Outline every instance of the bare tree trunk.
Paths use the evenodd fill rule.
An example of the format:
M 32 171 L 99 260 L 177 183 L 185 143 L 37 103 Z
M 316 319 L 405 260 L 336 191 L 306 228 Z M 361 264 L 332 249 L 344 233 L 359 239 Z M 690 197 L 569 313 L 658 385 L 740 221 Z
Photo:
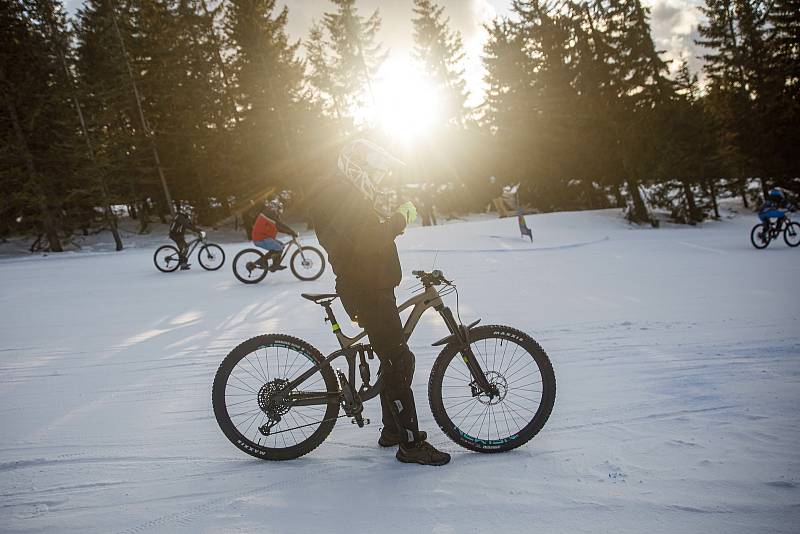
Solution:
M 717 200 L 717 192 L 715 183 L 714 179 L 710 179 L 706 178 L 705 181 L 707 185 L 710 198 L 711 198 L 714 215 L 715 220 L 720 218 Z
M 638 223 L 652 222 L 641 194 L 638 180 L 634 178 L 628 178 L 627 181 L 629 191 L 633 204 L 633 213 L 631 214 L 634 221 Z
M 689 223 L 693 224 L 700 221 L 702 218 L 696 204 L 694 193 L 691 188 L 691 185 L 688 179 L 682 179 L 681 182 L 683 188 L 688 210 Z
M 28 174 L 35 191 L 45 234 L 49 242 L 50 250 L 54 252 L 62 252 L 63 250 L 54 222 L 49 209 L 40 177 L 36 170 L 34 160 L 19 120 L 15 106 L 11 96 L 7 91 L 7 80 L 2 66 L 0 66 L 0 89 L 11 119 L 12 125 L 19 147 L 22 152 Z

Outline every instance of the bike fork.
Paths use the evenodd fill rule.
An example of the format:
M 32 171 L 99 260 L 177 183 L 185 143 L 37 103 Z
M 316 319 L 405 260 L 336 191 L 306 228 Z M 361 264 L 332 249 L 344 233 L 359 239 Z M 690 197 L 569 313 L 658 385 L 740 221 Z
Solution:
M 474 381 L 472 385 L 475 396 L 478 394 L 483 393 L 493 396 L 496 392 L 496 387 L 489 382 L 480 364 L 478 359 L 472 350 L 469 338 L 469 329 L 478 322 L 474 323 L 468 327 L 458 323 L 455 319 L 451 310 L 447 307 L 443 306 L 439 311 L 447 326 L 452 335 L 447 341 L 458 341 L 458 350 Z

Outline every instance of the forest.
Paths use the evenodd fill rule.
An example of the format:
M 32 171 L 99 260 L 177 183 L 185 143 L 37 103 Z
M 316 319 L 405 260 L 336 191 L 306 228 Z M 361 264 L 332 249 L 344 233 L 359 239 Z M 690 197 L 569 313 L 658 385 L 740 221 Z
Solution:
M 28 235 L 43 250 L 59 252 L 75 233 L 110 231 L 122 250 L 118 217 L 135 218 L 140 232 L 189 205 L 203 225 L 220 225 L 272 190 L 293 190 L 298 211 L 319 177 L 334 172 L 338 149 L 350 139 L 367 136 L 407 162 L 397 183 L 430 186 L 453 213 L 481 212 L 503 184 L 519 184 L 520 202 L 535 212 L 621 207 L 634 224 L 654 224 L 654 210 L 666 211 L 674 221 L 691 224 L 719 215 L 717 199 L 734 196 L 750 207 L 770 186 L 800 192 L 800 0 L 704 0 L 698 43 L 703 48 L 702 72 L 691 72 L 688 60 L 668 61 L 652 39 L 649 9 L 639 0 L 514 0 L 510 15 L 489 22 L 482 57 L 485 91 L 477 104 L 468 95 L 463 66 L 465 48 L 444 7 L 431 0 L 412 0 L 414 56 L 436 98 L 436 112 L 424 133 L 402 143 L 377 126 L 369 112 L 372 89 L 390 52 L 380 40 L 381 11 L 362 12 L 356 0 L 326 0 L 327 9 L 300 40 L 291 38 L 286 26 L 292 10 L 269 0 L 86 0 L 72 17 L 59 0 L 0 0 L 0 239 Z

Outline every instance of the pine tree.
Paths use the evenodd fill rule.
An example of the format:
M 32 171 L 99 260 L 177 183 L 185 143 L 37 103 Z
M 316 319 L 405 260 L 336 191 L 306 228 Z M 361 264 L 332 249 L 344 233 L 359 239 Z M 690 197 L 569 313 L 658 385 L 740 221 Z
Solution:
M 377 33 L 381 26 L 381 17 L 377 8 L 368 18 L 360 15 L 356 6 L 356 0 L 330 0 L 336 7 L 336 12 L 325 12 L 321 23 L 312 27 L 307 46 L 310 57 L 309 65 L 310 69 L 309 79 L 319 99 L 328 102 L 327 108 L 334 110 L 339 119 L 352 119 L 358 116 L 360 111 L 375 99 L 372 93 L 372 81 L 388 54 L 376 40 Z M 341 128 L 348 130 L 347 125 L 342 124 Z
M 261 190 L 270 184 L 285 184 L 300 171 L 293 163 L 304 128 L 301 118 L 306 104 L 303 83 L 304 64 L 298 57 L 299 42 L 291 42 L 287 34 L 288 8 L 276 12 L 276 0 L 233 0 L 226 11 L 225 24 L 227 44 L 234 53 L 230 66 L 235 99 L 240 107 L 241 123 L 236 126 L 236 134 L 241 144 L 243 167 L 237 191 L 251 193 Z M 266 173 L 269 182 L 263 181 Z
M 93 176 L 95 180 L 87 180 L 86 189 L 81 192 L 87 204 L 101 205 L 105 221 L 112 234 L 118 251 L 124 248 L 117 224 L 117 218 L 112 208 L 106 177 L 100 173 L 93 142 L 89 134 L 82 108 L 80 95 L 75 83 L 73 64 L 74 60 L 71 47 L 71 36 L 67 29 L 66 15 L 60 0 L 33 0 L 33 6 L 38 16 L 43 22 L 43 31 L 51 48 L 62 66 L 63 77 L 61 81 L 70 94 L 75 113 L 75 119 L 80 126 L 80 130 L 86 149 L 86 158 L 76 174 L 80 176 Z M 75 195 L 75 188 L 73 183 L 71 194 Z
M 36 4 L 26 0 L 3 0 L 0 4 L 0 39 L 0 112 L 3 118 L 0 122 L 0 136 L 3 140 L 3 164 L 0 176 L 7 199 L 8 212 L 3 214 L 4 218 L 22 222 L 13 226 L 22 231 L 30 229 L 43 236 L 50 251 L 59 252 L 63 250 L 59 234 L 65 222 L 79 210 L 85 215 L 84 208 L 71 193 L 75 182 L 77 161 L 74 156 L 77 129 L 70 111 L 70 93 L 63 79 L 63 68 L 47 39 L 45 32 L 48 26 Z
M 468 94 L 464 77 L 464 69 L 461 65 L 465 55 L 462 39 L 460 33 L 449 28 L 449 18 L 444 18 L 444 8 L 430 0 L 414 0 L 414 12 L 416 16 L 413 20 L 415 49 L 415 56 L 425 67 L 427 73 L 444 97 L 443 110 L 447 120 L 459 125 L 464 125 L 468 114 L 466 103 Z

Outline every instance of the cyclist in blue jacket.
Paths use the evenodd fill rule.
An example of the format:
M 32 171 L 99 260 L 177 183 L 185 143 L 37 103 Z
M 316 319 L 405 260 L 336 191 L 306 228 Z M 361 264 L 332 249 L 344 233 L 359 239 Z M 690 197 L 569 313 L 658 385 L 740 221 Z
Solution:
M 786 215 L 786 211 L 793 209 L 793 205 L 789 203 L 780 189 L 772 188 L 768 193 L 766 198 L 759 211 L 758 216 L 764 225 L 764 233 L 769 232 L 771 225 L 771 219 L 775 218 L 778 229 L 781 227 Z

